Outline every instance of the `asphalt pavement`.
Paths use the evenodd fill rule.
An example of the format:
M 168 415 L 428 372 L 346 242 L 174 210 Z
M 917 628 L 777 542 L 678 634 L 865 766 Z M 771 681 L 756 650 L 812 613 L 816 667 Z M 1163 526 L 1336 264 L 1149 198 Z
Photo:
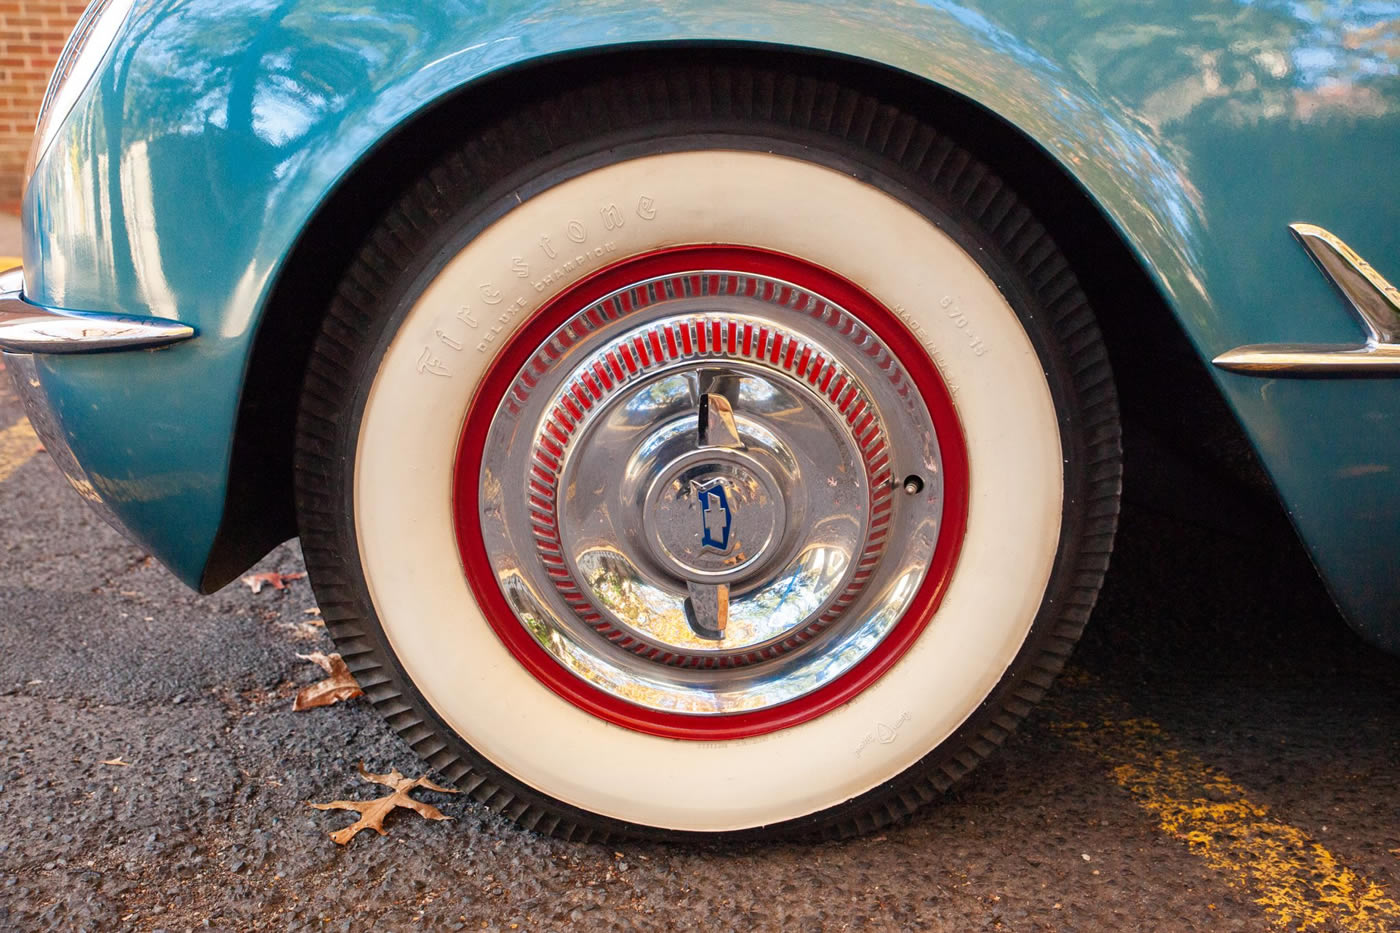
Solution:
M 362 929 L 1201 930 L 1400 931 L 1400 662 L 1367 648 L 1345 628 L 1288 532 L 1232 536 L 1129 505 L 1108 587 L 1068 675 L 1004 749 L 960 787 L 904 825 L 845 843 L 727 847 L 567 844 L 526 833 L 460 797 L 417 790 L 453 820 L 431 823 L 404 811 L 390 816 L 384 838 L 367 831 L 342 848 L 327 837 L 355 815 L 309 809 L 306 802 L 379 796 L 355 771 L 422 773 L 413 755 L 361 701 L 293 713 L 292 694 L 322 674 L 296 655 L 331 650 L 304 579 L 256 594 L 239 582 L 210 597 L 195 596 L 83 506 L 30 434 L 6 377 L 0 392 L 0 929 Z M 300 572 L 295 544 L 272 553 L 256 570 Z

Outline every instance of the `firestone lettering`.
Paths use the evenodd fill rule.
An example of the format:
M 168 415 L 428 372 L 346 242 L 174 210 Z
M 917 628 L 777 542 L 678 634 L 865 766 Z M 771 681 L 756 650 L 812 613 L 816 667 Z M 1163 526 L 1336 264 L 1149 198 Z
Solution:
M 571 273 L 595 263 L 596 260 L 616 250 L 616 245 L 614 241 L 608 241 L 603 244 L 580 253 L 569 259 L 541 278 L 531 283 L 536 292 L 543 292 L 550 285 L 564 278 Z
M 478 352 L 487 352 L 495 341 L 506 329 L 511 319 L 526 306 L 526 300 L 523 296 L 516 299 L 505 307 L 499 314 L 493 323 L 491 329 L 475 347 Z

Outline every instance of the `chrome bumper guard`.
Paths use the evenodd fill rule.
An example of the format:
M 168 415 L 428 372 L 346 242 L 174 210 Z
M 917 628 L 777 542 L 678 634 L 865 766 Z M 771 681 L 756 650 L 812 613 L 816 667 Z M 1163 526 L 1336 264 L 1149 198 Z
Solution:
M 196 331 L 188 325 L 164 319 L 132 317 L 102 313 L 49 310 L 29 303 L 23 298 L 23 269 L 15 268 L 0 274 L 0 351 L 12 353 L 81 353 L 158 347 L 193 337 Z

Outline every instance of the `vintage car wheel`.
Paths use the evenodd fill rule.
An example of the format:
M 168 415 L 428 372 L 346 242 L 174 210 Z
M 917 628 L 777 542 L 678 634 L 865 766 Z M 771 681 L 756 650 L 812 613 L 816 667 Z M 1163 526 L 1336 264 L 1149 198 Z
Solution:
M 526 108 L 453 149 L 389 210 L 346 275 L 312 355 L 298 426 L 298 505 L 307 564 L 334 640 L 378 709 L 426 760 L 472 795 L 530 828 L 570 837 L 844 835 L 908 815 L 988 755 L 1042 695 L 1080 633 L 1102 582 L 1115 528 L 1120 474 L 1116 395 L 1097 327 L 1066 261 L 1010 189 L 943 133 L 867 95 L 806 77 L 719 67 L 606 80 Z

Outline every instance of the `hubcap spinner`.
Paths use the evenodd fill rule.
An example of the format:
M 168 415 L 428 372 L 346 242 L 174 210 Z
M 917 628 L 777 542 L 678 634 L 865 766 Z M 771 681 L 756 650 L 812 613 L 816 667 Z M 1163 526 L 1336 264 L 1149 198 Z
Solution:
M 666 466 L 649 487 L 643 511 L 643 522 L 654 557 L 682 581 L 708 584 L 733 583 L 760 571 L 783 536 L 786 524 L 786 504 L 779 483 L 763 465 L 744 451 L 721 448 L 702 448 L 681 456 Z

